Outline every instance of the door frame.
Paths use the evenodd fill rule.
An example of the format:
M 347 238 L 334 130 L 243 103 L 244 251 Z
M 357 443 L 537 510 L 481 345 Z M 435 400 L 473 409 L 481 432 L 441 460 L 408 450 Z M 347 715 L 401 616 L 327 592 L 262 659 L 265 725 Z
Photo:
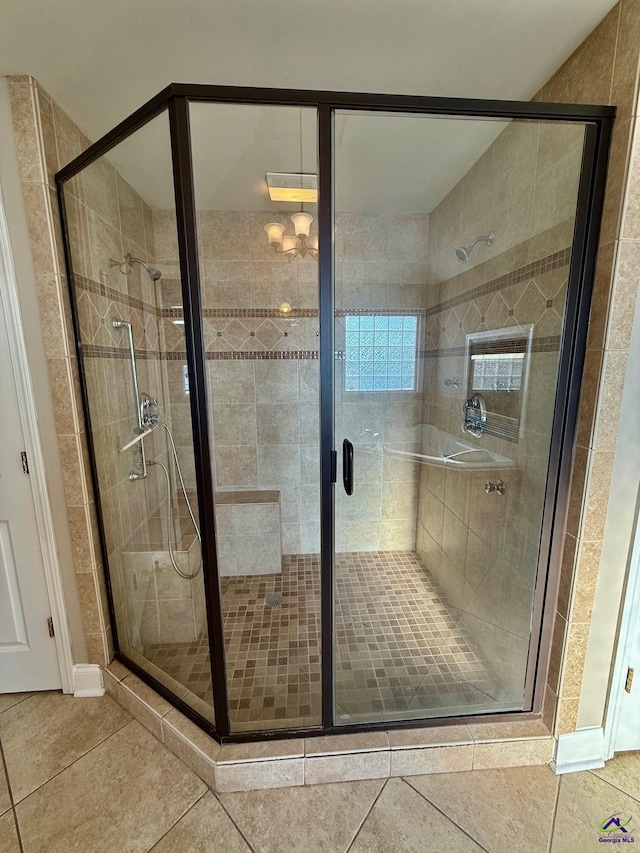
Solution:
M 61 570 L 56 545 L 54 523 L 46 483 L 46 471 L 38 427 L 38 418 L 22 323 L 17 282 L 2 191 L 0 186 L 0 299 L 5 313 L 11 365 L 15 383 L 18 406 L 25 448 L 29 462 L 29 476 L 46 585 L 55 631 L 54 637 L 63 693 L 74 693 L 75 686 L 74 667 Z
M 557 595 L 563 531 L 566 522 L 573 449 L 606 176 L 615 107 L 604 106 L 320 91 L 305 91 L 193 84 L 171 84 L 76 158 L 56 175 L 85 415 L 104 566 L 108 568 L 86 386 L 74 294 L 70 244 L 64 205 L 64 183 L 159 114 L 168 111 L 170 127 L 189 380 L 197 490 L 201 517 L 203 565 L 213 684 L 215 727 L 119 651 L 116 629 L 114 633 L 116 656 L 208 733 L 224 742 L 442 724 L 443 718 L 374 723 L 336 727 L 333 723 L 333 493 L 335 478 L 335 455 L 333 429 L 333 118 L 337 110 L 410 113 L 447 117 L 544 120 L 585 123 L 585 140 L 571 259 L 565 324 L 563 329 L 536 588 L 532 618 L 532 638 L 527 669 L 524 711 L 460 718 L 490 720 L 538 717 L 542 706 L 545 674 L 550 651 L 554 608 Z M 284 729 L 234 735 L 230 733 L 224 658 L 224 637 L 216 547 L 213 490 L 207 410 L 206 370 L 198 260 L 195 199 L 189 121 L 189 102 L 314 107 L 318 116 L 319 255 L 321 528 L 322 726 L 310 729 Z M 107 578 L 109 604 L 114 628 L 116 623 L 113 600 Z

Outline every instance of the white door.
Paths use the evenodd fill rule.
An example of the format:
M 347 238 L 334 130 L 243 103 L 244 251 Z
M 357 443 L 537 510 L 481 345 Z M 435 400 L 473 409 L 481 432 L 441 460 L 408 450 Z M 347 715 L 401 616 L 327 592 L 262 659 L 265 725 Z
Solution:
M 617 655 L 614 670 L 607 723 L 612 728 L 610 753 L 629 750 L 640 750 L 640 523 L 636 533 L 620 629 Z
M 37 690 L 58 689 L 62 686 L 55 641 L 50 635 L 48 622 L 51 612 L 46 585 L 29 475 L 23 472 L 21 454 L 25 449 L 6 323 L 7 316 L 0 289 L 0 693 Z
M 621 710 L 619 728 L 617 733 L 615 751 L 640 750 L 640 618 L 637 619 L 635 634 L 628 658 L 628 665 L 633 671 L 633 677 L 629 686 L 629 693 L 626 689 L 621 695 Z

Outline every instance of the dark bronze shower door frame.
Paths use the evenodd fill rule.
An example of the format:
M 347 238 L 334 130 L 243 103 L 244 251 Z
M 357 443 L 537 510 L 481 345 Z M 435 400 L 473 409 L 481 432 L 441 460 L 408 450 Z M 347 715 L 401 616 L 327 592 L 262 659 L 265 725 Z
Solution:
M 56 175 L 83 400 L 96 505 L 116 657 L 213 737 L 227 742 L 442 724 L 450 717 L 334 726 L 333 677 L 333 573 L 334 544 L 333 511 L 336 458 L 333 431 L 333 319 L 333 125 L 335 110 L 418 114 L 445 117 L 536 120 L 585 123 L 585 138 L 559 368 L 525 690 L 523 711 L 488 714 L 464 719 L 500 720 L 532 718 L 540 713 L 549 654 L 570 481 L 572 449 L 575 437 L 581 377 L 586 349 L 587 330 L 605 188 L 605 181 L 615 107 L 602 106 L 423 97 L 419 96 L 285 90 L 182 84 L 172 84 L 82 153 Z M 207 410 L 206 373 L 189 116 L 189 102 L 314 107 L 318 116 L 320 395 L 322 726 L 304 729 L 280 729 L 233 735 L 230 731 L 220 586 L 216 554 L 213 485 Z M 202 534 L 202 552 L 213 689 L 215 726 L 119 651 L 107 556 L 73 281 L 70 241 L 63 194 L 64 183 L 166 109 L 170 126 L 197 490 Z

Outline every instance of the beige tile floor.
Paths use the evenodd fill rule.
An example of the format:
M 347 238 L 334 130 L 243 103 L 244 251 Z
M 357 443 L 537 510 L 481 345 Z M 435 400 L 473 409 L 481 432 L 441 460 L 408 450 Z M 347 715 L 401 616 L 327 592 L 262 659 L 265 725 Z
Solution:
M 587 852 L 600 847 L 598 825 L 614 812 L 632 818 L 629 830 L 640 841 L 640 753 L 622 754 L 601 770 L 556 778 L 546 766 L 452 773 L 215 795 L 169 751 L 111 699 L 76 699 L 54 692 L 45 693 L 0 695 L 0 853 L 73 851 L 115 853 L 152 850 L 156 853 L 299 853 L 423 853 L 436 850 L 544 853 Z

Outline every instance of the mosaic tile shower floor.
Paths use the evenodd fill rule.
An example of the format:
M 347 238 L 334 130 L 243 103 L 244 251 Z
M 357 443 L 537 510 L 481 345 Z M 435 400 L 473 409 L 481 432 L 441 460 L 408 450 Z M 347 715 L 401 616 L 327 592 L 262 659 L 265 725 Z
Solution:
M 479 712 L 502 707 L 496 698 L 501 688 L 494 672 L 457 623 L 459 613 L 444 603 L 435 585 L 414 552 L 363 552 L 339 554 L 336 559 L 336 694 L 338 723 L 401 719 Z M 230 711 L 233 730 L 320 725 L 320 576 L 318 555 L 284 555 L 282 575 L 229 577 L 222 580 Z M 192 643 L 151 645 L 144 648 L 145 657 L 209 704 L 213 699 L 207 639 Z M 271 608 L 266 602 L 271 595 L 282 596 L 282 603 Z

